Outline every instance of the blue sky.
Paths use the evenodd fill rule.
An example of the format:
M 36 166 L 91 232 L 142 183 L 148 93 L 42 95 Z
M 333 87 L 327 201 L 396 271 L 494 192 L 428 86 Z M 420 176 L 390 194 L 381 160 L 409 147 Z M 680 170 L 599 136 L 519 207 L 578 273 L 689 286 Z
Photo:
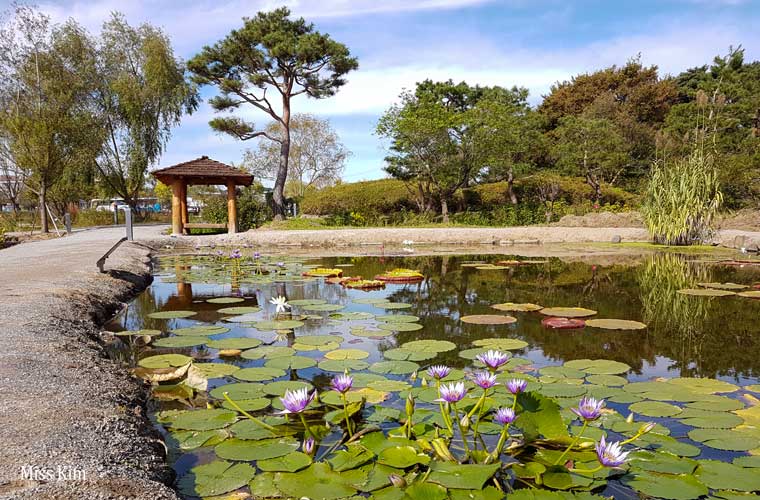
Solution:
M 750 61 L 760 58 L 760 0 L 320 0 L 184 0 L 47 0 L 37 4 L 57 20 L 72 16 L 94 33 L 112 10 L 124 12 L 131 24 L 147 21 L 163 28 L 172 40 L 177 54 L 184 59 L 192 57 L 203 45 L 213 43 L 241 24 L 241 17 L 285 5 L 349 47 L 359 59 L 361 69 L 349 75 L 347 84 L 335 97 L 319 101 L 302 99 L 294 104 L 295 111 L 312 112 L 329 119 L 352 154 L 343 177 L 348 182 L 383 177 L 384 144 L 373 134 L 378 117 L 404 88 L 413 88 L 416 82 L 426 78 L 463 80 L 471 84 L 529 87 L 533 104 L 537 104 L 553 83 L 580 73 L 624 62 L 640 52 L 644 63 L 659 65 L 662 73 L 676 74 L 682 70 L 708 62 L 717 54 L 724 54 L 730 45 L 742 44 Z M 207 124 L 213 113 L 205 102 L 193 116 L 187 116 L 175 131 L 159 166 L 167 166 L 204 155 L 226 162 L 239 162 L 245 149 L 254 145 L 213 133 Z M 250 110 L 246 115 L 263 126 L 269 120 Z M 212 87 L 203 90 L 204 99 L 214 95 Z

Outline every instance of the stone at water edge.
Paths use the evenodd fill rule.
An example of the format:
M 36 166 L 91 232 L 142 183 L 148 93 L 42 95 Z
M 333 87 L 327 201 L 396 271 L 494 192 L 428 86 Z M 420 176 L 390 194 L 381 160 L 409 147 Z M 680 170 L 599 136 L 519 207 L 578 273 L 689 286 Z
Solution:
M 614 235 L 611 240 L 611 243 L 616 244 L 617 244 L 621 243 L 622 239 L 623 238 L 619 235 Z

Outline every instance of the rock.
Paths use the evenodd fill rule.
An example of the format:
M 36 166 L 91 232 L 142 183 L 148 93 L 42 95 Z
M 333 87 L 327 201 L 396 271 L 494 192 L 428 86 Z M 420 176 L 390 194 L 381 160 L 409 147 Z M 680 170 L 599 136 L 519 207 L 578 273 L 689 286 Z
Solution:
M 611 240 L 611 243 L 616 244 L 617 244 L 621 243 L 622 239 L 623 238 L 619 235 L 614 235 Z

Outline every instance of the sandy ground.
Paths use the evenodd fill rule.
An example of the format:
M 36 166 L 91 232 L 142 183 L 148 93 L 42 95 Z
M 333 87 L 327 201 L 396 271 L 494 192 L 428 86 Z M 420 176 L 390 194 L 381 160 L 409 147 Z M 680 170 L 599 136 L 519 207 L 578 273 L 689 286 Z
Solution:
M 572 228 L 556 227 L 428 229 L 398 228 L 301 231 L 255 231 L 234 235 L 172 238 L 166 235 L 167 226 L 136 227 L 135 236 L 142 243 L 122 245 L 106 263 L 107 274 L 98 273 L 94 262 L 125 233 L 122 227 L 82 231 L 68 237 L 25 243 L 0 251 L 0 371 L 0 498 L 141 498 L 152 499 L 177 498 L 171 487 L 172 473 L 164 461 L 164 447 L 146 417 L 145 389 L 122 368 L 106 357 L 100 337 L 100 326 L 150 282 L 149 254 L 157 251 L 223 244 L 260 246 L 268 251 L 317 255 L 400 253 L 495 253 L 533 255 L 555 255 L 570 258 L 616 258 L 642 253 L 642 247 L 606 244 L 617 234 L 624 242 L 647 241 L 647 234 L 640 228 Z M 23 480 L 21 467 L 34 465 L 42 472 L 68 466 L 84 473 L 86 480 Z M 728 246 L 760 240 L 760 233 L 724 230 L 719 237 Z M 402 245 L 405 239 L 415 243 Z
M 106 357 L 98 338 L 100 326 L 127 300 L 146 286 L 150 281 L 148 251 L 136 245 L 122 246 L 105 265 L 110 274 L 99 274 L 94 263 L 121 235 L 123 230 L 86 231 L 67 238 L 26 243 L 0 251 L 0 400 L 0 498 L 114 499 L 118 498 L 169 499 L 177 498 L 173 490 L 163 484 L 172 481 L 172 472 L 165 464 L 164 448 L 147 419 L 145 391 L 128 373 Z M 24 480 L 21 467 L 36 467 L 41 474 L 53 471 L 53 479 Z

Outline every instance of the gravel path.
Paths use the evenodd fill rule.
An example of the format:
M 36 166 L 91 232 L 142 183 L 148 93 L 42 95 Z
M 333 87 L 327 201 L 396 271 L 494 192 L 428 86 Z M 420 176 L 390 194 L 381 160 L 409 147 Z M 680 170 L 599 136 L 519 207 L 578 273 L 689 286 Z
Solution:
M 0 498 L 122 499 L 177 499 L 172 489 L 163 484 L 174 479 L 164 460 L 165 450 L 146 417 L 145 391 L 128 373 L 106 357 L 98 338 L 100 325 L 150 281 L 149 251 L 136 245 L 124 244 L 106 262 L 107 275 L 98 273 L 94 262 L 123 235 L 123 228 L 82 232 L 66 238 L 27 243 L 0 251 L 0 401 Z M 30 480 L 22 472 L 22 467 L 37 467 L 31 473 L 38 476 Z

